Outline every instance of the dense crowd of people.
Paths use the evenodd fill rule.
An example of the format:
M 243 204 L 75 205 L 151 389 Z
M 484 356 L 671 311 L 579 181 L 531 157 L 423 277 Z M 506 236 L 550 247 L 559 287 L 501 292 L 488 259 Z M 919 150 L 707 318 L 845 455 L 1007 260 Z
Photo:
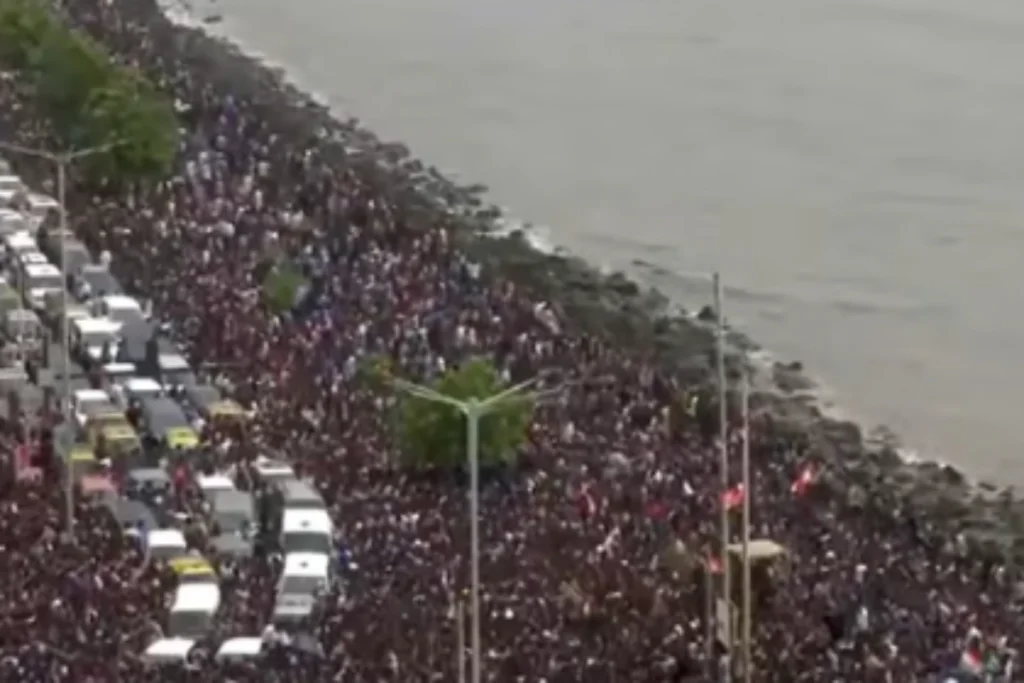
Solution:
M 468 523 L 465 490 L 459 479 L 410 473 L 398 464 L 388 388 L 360 380 L 359 364 L 371 354 L 386 354 L 402 376 L 427 380 L 471 355 L 486 354 L 512 382 L 543 373 L 570 382 L 557 399 L 538 408 L 518 467 L 485 484 L 481 500 L 483 672 L 486 681 L 700 681 L 722 663 L 722 646 L 708 647 L 703 582 L 666 558 L 669 548 L 708 563 L 719 555 L 715 539 L 721 504 L 717 450 L 694 420 L 674 420 L 674 408 L 688 391 L 636 348 L 619 348 L 528 297 L 525 287 L 478 268 L 456 245 L 456 220 L 450 212 L 408 206 L 408 181 L 345 156 L 316 129 L 300 137 L 267 98 L 241 88 L 228 92 L 212 70 L 194 69 L 193 43 L 171 39 L 169 26 L 154 22 L 147 3 L 70 0 L 63 11 L 125 60 L 139 65 L 176 97 L 186 132 L 175 177 L 116 194 L 72 190 L 68 205 L 74 230 L 97 252 L 109 251 L 122 284 L 152 301 L 156 313 L 197 364 L 211 367 L 254 416 L 244 435 L 215 450 L 224 465 L 269 453 L 282 454 L 316 482 L 330 504 L 345 562 L 345 591 L 333 594 L 313 629 L 320 651 L 286 649 L 228 671 L 209 656 L 223 638 L 259 634 L 273 600 L 274 569 L 265 558 L 246 559 L 223 572 L 224 604 L 210 639 L 181 670 L 153 669 L 138 654 L 159 632 L 174 578 L 149 563 L 87 496 L 77 502 L 78 524 L 64 535 L 62 495 L 56 488 L 12 477 L 10 442 L 0 500 L 0 679 L 24 681 L 456 681 L 456 613 L 468 589 Z M 953 531 L 936 528 L 885 492 L 854 502 L 816 485 L 830 471 L 817 453 L 758 420 L 753 431 L 752 524 L 755 536 L 774 539 L 790 553 L 758 588 L 752 667 L 754 681 L 911 681 L 1005 674 L 1024 623 L 1015 572 L 995 558 L 971 558 Z M 259 294 L 267 263 L 283 257 L 305 270 L 312 287 L 300 306 L 284 314 L 267 309 Z M 34 147 L 51 143 L 24 92 L 8 79 L 0 91 L 4 136 Z M 15 166 L 25 177 L 43 184 L 51 170 L 20 158 Z M 734 473 L 740 452 L 732 439 Z

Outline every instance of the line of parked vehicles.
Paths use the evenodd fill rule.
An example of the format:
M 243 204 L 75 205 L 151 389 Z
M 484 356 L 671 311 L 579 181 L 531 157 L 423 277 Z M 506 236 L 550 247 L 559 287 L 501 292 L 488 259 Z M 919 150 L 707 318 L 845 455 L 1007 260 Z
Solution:
M 0 389 L 13 415 L 40 406 L 51 415 L 71 415 L 53 430 L 49 443 L 39 448 L 44 466 L 71 478 L 82 495 L 98 496 L 128 533 L 142 545 L 149 561 L 168 563 L 178 580 L 163 636 L 148 647 L 143 658 L 156 664 L 185 662 L 198 641 L 209 635 L 222 601 L 217 565 L 259 552 L 279 553 L 282 559 L 271 622 L 282 630 L 316 616 L 320 599 L 336 585 L 334 530 L 322 496 L 284 461 L 264 457 L 219 473 L 202 436 L 211 429 L 244 430 L 248 415 L 242 407 L 206 381 L 152 319 L 147 305 L 126 293 L 110 272 L 107 253 L 95 259 L 86 245 L 57 227 L 57 203 L 47 196 L 30 192 L 0 157 L 0 242 L 3 252 L 0 273 Z M 254 634 L 221 642 L 216 657 L 230 659 L 258 657 L 265 647 L 262 635 Z M 197 494 L 208 521 L 204 537 L 195 539 L 189 511 L 177 508 L 182 486 Z M 71 388 L 69 406 L 56 397 L 66 371 Z M 71 362 L 64 368 L 63 339 Z M 55 264 L 65 262 L 67 277 Z
M 316 617 L 322 600 L 336 585 L 338 573 L 334 551 L 334 529 L 323 498 L 313 486 L 297 477 L 293 469 L 282 461 L 262 457 L 244 468 L 236 468 L 233 476 L 226 473 L 196 474 L 193 482 L 210 508 L 210 520 L 218 532 L 209 542 L 218 559 L 246 557 L 262 544 L 265 552 L 280 553 L 282 559 L 273 609 L 268 619 L 276 631 L 287 631 Z M 143 657 L 157 665 L 185 663 L 198 642 L 211 631 L 222 601 L 215 561 L 189 550 L 184 536 L 160 528 L 146 537 L 150 558 L 169 562 L 179 581 L 169 614 L 164 637 L 149 645 Z M 269 644 L 262 633 L 228 639 L 220 644 L 215 657 L 223 661 L 260 657 Z

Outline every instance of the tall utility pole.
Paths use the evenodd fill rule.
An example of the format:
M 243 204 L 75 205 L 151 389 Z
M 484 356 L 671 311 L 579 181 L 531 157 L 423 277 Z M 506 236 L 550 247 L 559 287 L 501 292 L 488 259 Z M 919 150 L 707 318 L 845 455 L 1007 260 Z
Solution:
M 57 153 L 43 149 L 31 148 L 11 143 L 0 142 L 0 150 L 5 150 L 19 154 L 45 159 L 55 164 L 57 168 L 57 201 L 59 205 L 60 251 L 60 269 L 64 282 L 61 298 L 62 317 L 61 321 L 62 373 L 61 407 L 65 428 L 71 424 L 70 406 L 71 400 L 70 375 L 70 332 L 68 322 L 69 297 L 67 289 L 67 249 L 66 170 L 68 165 L 79 159 L 106 152 L 123 143 L 119 140 L 103 145 Z M 69 538 L 73 532 L 74 520 L 74 483 L 70 468 L 70 462 L 65 462 L 66 532 Z
M 752 624 L 751 594 L 750 519 L 751 496 L 750 469 L 749 379 L 745 367 L 742 376 L 742 478 L 744 490 L 742 513 L 742 612 L 743 642 L 742 646 L 743 656 L 743 683 L 750 683 L 752 674 L 751 650 Z
M 456 604 L 456 627 L 457 631 L 456 638 L 456 663 L 457 667 L 458 683 L 466 683 L 465 650 L 465 606 L 461 595 Z
M 482 400 L 476 397 L 464 400 L 443 394 L 431 388 L 399 379 L 393 382 L 395 388 L 411 396 L 424 400 L 448 405 L 462 413 L 466 418 L 467 459 L 470 472 L 470 491 L 469 495 L 470 511 L 471 581 L 471 683 L 481 683 L 482 675 L 480 594 L 479 489 L 479 423 L 483 417 L 511 403 L 536 401 L 561 392 L 563 387 L 539 392 L 528 391 L 540 378 L 533 378 Z
M 725 606 L 725 623 L 719 625 L 719 630 L 723 635 L 725 649 L 728 653 L 726 665 L 722 674 L 722 683 L 731 683 L 732 639 L 732 619 L 733 611 L 731 585 L 731 564 L 729 555 L 730 535 L 730 512 L 725 504 L 725 498 L 730 489 L 728 429 L 728 391 L 726 383 L 725 360 L 725 339 L 724 318 L 722 304 L 723 296 L 720 276 L 716 272 L 713 277 L 714 291 L 714 303 L 716 318 L 716 340 L 720 430 L 719 439 L 721 489 L 719 504 L 721 510 L 721 537 L 722 599 Z

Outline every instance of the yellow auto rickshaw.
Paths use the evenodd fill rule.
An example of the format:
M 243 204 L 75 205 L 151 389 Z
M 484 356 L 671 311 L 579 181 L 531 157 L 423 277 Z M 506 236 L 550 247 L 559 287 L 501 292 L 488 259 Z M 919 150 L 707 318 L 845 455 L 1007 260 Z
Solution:
M 166 431 L 165 438 L 169 447 L 176 449 L 188 449 L 193 448 L 199 444 L 199 438 L 195 431 L 189 427 L 172 427 Z
M 95 452 L 92 447 L 84 443 L 75 443 L 68 453 L 68 460 L 72 475 L 75 480 L 94 472 L 98 464 Z
M 201 557 L 191 556 L 184 556 L 172 559 L 169 563 L 172 569 L 178 577 L 180 583 L 205 583 L 217 580 L 216 573 L 211 564 L 205 559 Z
M 121 426 L 131 428 L 127 418 L 123 412 L 115 409 L 113 410 L 97 412 L 90 416 L 86 428 L 90 445 L 95 449 L 98 447 L 104 429 L 113 426 Z
M 208 418 L 215 422 L 236 423 L 243 421 L 245 417 L 245 413 L 242 407 L 236 401 L 229 399 L 224 399 L 211 403 L 207 408 Z
M 131 452 L 142 446 L 135 430 L 126 421 L 122 424 L 111 424 L 101 428 L 98 450 L 105 456 L 114 458 Z

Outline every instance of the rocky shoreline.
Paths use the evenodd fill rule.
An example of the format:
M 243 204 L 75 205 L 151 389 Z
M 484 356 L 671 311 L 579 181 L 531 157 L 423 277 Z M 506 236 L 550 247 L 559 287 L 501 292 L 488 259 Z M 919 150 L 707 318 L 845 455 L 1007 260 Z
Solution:
M 210 36 L 200 29 L 173 24 L 152 0 L 128 4 L 124 11 L 152 25 L 154 38 L 179 56 L 184 68 L 200 69 L 228 90 L 258 96 L 267 118 L 288 135 L 317 137 L 365 173 L 385 175 L 402 186 L 409 199 L 425 211 L 444 211 L 461 216 L 463 246 L 480 262 L 507 275 L 536 295 L 562 308 L 575 323 L 651 353 L 693 382 L 707 383 L 713 380 L 713 331 L 707 322 L 673 308 L 662 294 L 642 287 L 620 273 L 604 276 L 583 260 L 561 253 L 547 254 L 534 249 L 521 231 L 503 235 L 496 230 L 501 211 L 482 200 L 482 186 L 460 187 L 445 180 L 438 171 L 410 158 L 404 145 L 382 142 L 360 127 L 357 120 L 337 121 L 325 107 L 287 82 L 281 72 L 258 62 L 227 41 Z M 888 445 L 871 443 L 856 424 L 826 417 L 805 390 L 813 386 L 798 363 L 775 364 L 758 384 L 752 401 L 759 414 L 768 413 L 776 428 L 803 431 L 805 438 L 831 465 L 820 482 L 859 505 L 911 509 L 936 525 L 935 533 L 952 540 L 959 533 L 975 550 L 1002 553 L 1009 549 L 1024 560 L 1024 508 L 1011 491 L 971 482 L 959 471 L 937 463 L 907 463 Z M 757 346 L 740 334 L 730 334 L 729 367 L 733 374 Z

